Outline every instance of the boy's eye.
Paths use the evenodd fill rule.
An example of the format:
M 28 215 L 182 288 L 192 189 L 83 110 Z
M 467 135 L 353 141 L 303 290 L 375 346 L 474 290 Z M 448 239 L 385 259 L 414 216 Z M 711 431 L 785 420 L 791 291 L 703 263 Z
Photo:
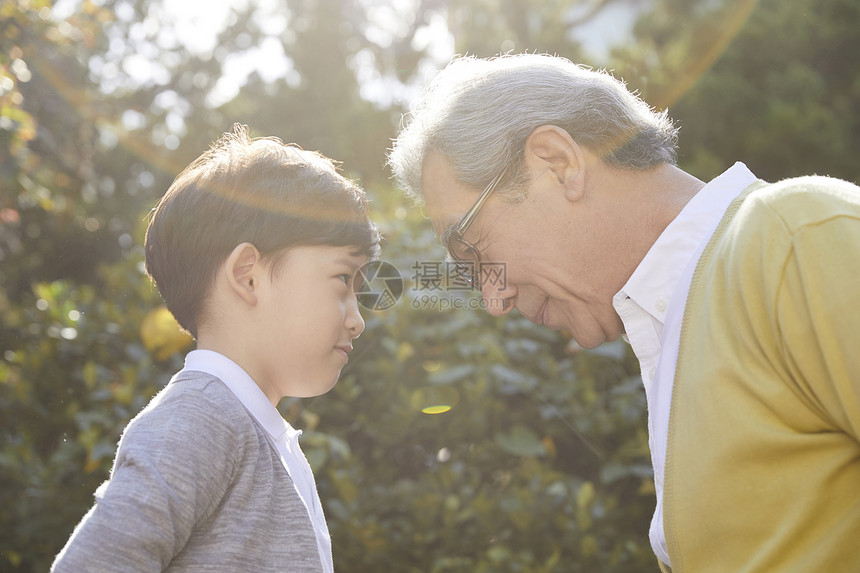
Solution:
M 344 273 L 345 274 L 339 274 L 338 277 L 340 279 L 347 285 L 349 285 L 352 279 L 352 275 Z

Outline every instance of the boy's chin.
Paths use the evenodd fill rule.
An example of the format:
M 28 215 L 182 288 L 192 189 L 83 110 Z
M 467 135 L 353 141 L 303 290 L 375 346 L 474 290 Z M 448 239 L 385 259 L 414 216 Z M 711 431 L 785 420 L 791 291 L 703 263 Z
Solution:
M 326 384 L 315 385 L 313 389 L 314 392 L 305 397 L 314 397 L 323 395 L 331 391 L 337 384 L 339 380 L 339 374 L 338 377 Z
M 339 377 L 332 381 L 330 385 L 318 394 L 318 395 L 322 395 L 327 393 L 331 391 L 337 384 L 339 379 Z
M 309 382 L 306 381 L 300 385 L 296 385 L 295 381 L 290 381 L 288 387 L 285 382 L 286 391 L 284 395 L 285 398 L 312 398 L 323 395 L 331 391 L 337 384 L 339 380 L 340 374 L 338 371 L 338 376 L 330 380 L 316 380 Z

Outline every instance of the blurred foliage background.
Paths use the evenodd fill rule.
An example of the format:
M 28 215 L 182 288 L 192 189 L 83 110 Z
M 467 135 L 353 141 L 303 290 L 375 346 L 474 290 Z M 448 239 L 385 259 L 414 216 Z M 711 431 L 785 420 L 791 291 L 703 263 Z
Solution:
M 121 430 L 181 365 L 191 341 L 178 332 L 142 271 L 142 241 L 146 214 L 179 171 L 234 122 L 248 123 L 255 135 L 274 135 L 341 160 L 345 171 L 367 188 L 386 237 L 383 258 L 400 268 L 410 287 L 394 309 L 366 313 L 367 328 L 336 389 L 316 399 L 282 401 L 281 412 L 305 432 L 304 447 L 315 469 L 333 538 L 336 569 L 341 572 L 505 572 L 654 571 L 646 533 L 653 502 L 643 394 L 635 360 L 621 341 L 583 352 L 560 334 L 540 329 L 516 315 L 497 320 L 478 310 L 444 310 L 414 280 L 415 261 L 440 261 L 443 254 L 423 215 L 393 188 L 383 158 L 404 111 L 432 72 L 456 52 L 488 56 L 507 51 L 547 51 L 613 71 L 655 106 L 669 109 L 681 126 L 680 166 L 706 180 L 740 159 L 769 181 L 814 172 L 860 181 L 860 165 L 855 156 L 860 140 L 860 4 L 855 0 L 454 0 L 236 0 L 232 2 L 169 2 L 165 0 L 5 0 L 0 12 L 0 571 L 44 571 L 92 502 L 92 492 L 107 476 Z M 432 415 L 421 411 L 430 405 L 446 412 Z

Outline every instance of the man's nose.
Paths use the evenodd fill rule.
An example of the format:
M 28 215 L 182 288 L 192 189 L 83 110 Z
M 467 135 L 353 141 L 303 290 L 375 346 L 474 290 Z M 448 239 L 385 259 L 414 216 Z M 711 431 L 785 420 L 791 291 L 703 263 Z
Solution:
M 508 284 L 504 277 L 489 277 L 482 268 L 482 274 L 481 291 L 486 311 L 494 316 L 501 316 L 508 313 L 515 307 L 516 303 L 517 290 L 515 286 Z

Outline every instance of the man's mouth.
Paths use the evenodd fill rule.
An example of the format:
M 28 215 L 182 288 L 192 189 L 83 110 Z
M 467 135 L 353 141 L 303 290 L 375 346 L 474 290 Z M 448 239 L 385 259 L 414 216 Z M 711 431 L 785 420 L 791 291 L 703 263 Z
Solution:
M 535 324 L 539 325 L 543 325 L 546 323 L 547 315 L 547 311 L 548 299 L 546 299 L 542 306 L 538 310 L 538 311 L 533 317 L 529 317 L 529 320 Z

